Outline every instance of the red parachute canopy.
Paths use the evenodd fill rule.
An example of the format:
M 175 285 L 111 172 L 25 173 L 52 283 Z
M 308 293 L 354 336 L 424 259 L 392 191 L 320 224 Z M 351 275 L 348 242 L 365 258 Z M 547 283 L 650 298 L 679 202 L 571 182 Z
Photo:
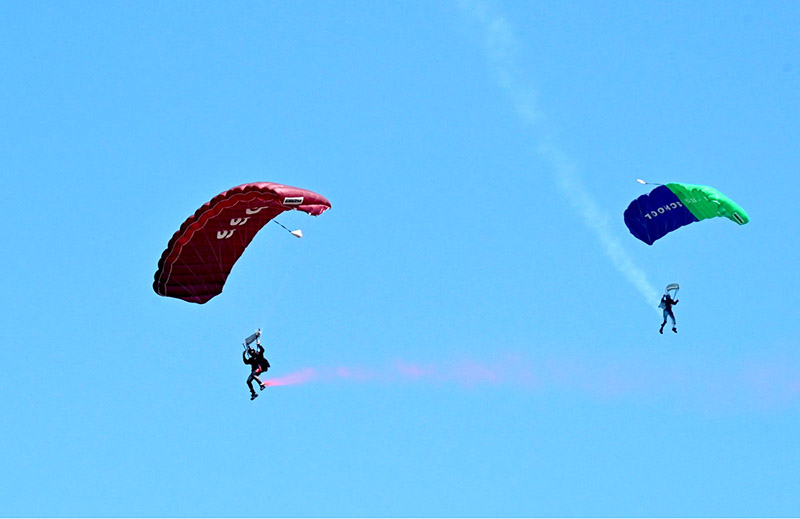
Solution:
M 202 304 L 220 293 L 233 266 L 260 229 L 283 211 L 298 210 L 316 216 L 330 208 L 331 204 L 325 197 L 307 190 L 274 183 L 261 182 L 240 185 L 218 195 L 201 207 L 181 225 L 180 229 L 174 234 L 159 261 L 153 285 L 155 292 L 160 295 Z

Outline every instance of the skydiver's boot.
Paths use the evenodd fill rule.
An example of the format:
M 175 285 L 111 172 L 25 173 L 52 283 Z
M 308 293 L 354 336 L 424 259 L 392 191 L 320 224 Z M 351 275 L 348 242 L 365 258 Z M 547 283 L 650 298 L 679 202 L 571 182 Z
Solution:
M 672 330 L 674 333 L 677 333 L 677 331 L 676 327 L 673 327 Z
M 258 394 L 254 392 L 252 392 L 250 397 L 251 401 L 258 397 Z
M 259 387 L 260 387 L 260 390 L 264 390 L 266 388 L 266 384 L 262 383 L 261 383 Z
M 659 333 L 662 334 L 663 334 L 663 332 L 664 324 L 662 324 L 659 330 Z

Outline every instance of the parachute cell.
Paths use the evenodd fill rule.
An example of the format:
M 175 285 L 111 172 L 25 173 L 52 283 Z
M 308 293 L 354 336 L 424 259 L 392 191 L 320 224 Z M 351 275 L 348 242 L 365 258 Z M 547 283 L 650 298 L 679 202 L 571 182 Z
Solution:
M 232 267 L 261 228 L 283 211 L 298 210 L 316 216 L 330 208 L 331 204 L 325 197 L 307 190 L 279 184 L 262 182 L 245 184 L 230 189 L 216 196 L 188 218 L 170 240 L 159 261 L 153 285 L 155 292 L 162 296 L 173 297 L 194 303 L 203 304 L 221 292 Z
M 707 186 L 677 183 L 670 183 L 657 187 L 647 194 L 643 195 L 632 201 L 624 213 L 624 220 L 630 232 L 637 238 L 650 245 L 667 234 L 681 227 L 691 223 L 715 217 L 725 217 L 741 225 L 749 223 L 749 216 L 738 204 L 714 188 Z

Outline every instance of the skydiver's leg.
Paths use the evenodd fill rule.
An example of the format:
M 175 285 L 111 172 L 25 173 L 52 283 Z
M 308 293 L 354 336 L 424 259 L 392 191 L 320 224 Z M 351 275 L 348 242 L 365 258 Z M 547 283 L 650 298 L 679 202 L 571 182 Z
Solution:
M 261 374 L 266 372 L 266 369 L 262 370 L 263 369 L 258 369 L 254 374 L 254 379 L 258 382 L 259 386 L 259 389 L 262 390 L 266 388 L 266 386 L 261 380 L 258 375 L 262 375 Z
M 255 376 L 253 372 L 251 372 L 251 373 L 247 380 L 247 384 L 250 390 L 251 394 L 256 394 L 252 384 L 254 379 L 258 380 Z
M 667 321 L 667 317 L 668 313 L 666 309 L 663 310 L 663 315 L 664 319 L 662 323 L 660 328 L 659 333 L 663 334 L 663 329 Z
M 254 391 L 252 385 L 252 381 L 255 380 L 259 385 L 260 389 L 263 389 L 265 387 L 263 383 L 258 376 L 263 371 L 259 370 L 255 370 L 253 371 L 252 371 L 250 376 L 248 379 L 248 384 L 251 389 L 251 391 Z
M 672 323 L 672 331 L 677 333 L 676 326 L 676 320 L 674 315 L 670 309 L 669 314 L 669 316 Z

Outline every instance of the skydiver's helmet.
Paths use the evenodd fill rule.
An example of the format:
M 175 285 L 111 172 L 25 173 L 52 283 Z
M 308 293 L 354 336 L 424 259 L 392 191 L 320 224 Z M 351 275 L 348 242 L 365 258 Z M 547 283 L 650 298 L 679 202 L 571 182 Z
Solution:
M 252 346 L 248 346 L 247 351 L 250 356 L 255 356 L 256 352 L 256 351 Z

